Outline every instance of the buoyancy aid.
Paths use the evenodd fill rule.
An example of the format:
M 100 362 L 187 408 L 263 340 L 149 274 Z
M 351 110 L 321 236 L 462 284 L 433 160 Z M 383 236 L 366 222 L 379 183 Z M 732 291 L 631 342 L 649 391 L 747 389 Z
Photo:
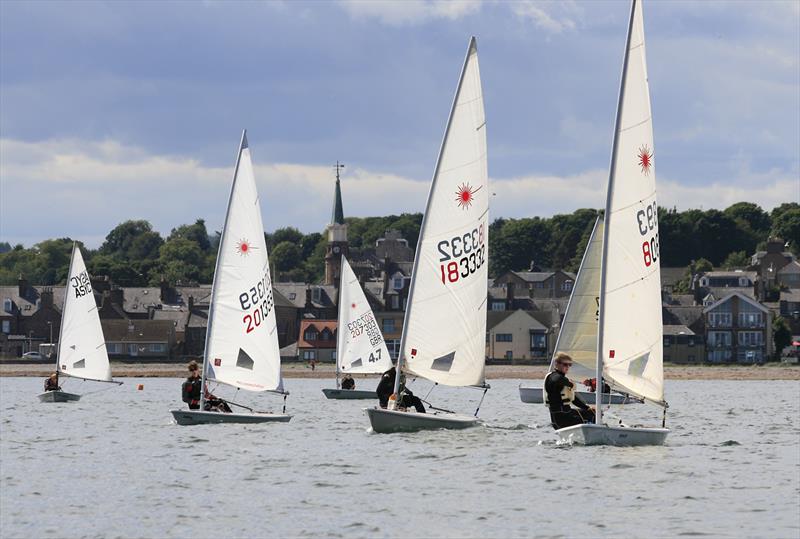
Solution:
M 565 376 L 565 377 L 573 386 L 566 385 L 562 388 L 561 393 L 561 400 L 562 404 L 569 405 L 573 403 L 575 396 L 574 383 Z M 547 380 L 549 376 L 557 372 L 558 371 L 550 371 L 544 380 L 543 390 L 544 404 L 549 407 L 550 403 L 548 393 L 546 389 Z

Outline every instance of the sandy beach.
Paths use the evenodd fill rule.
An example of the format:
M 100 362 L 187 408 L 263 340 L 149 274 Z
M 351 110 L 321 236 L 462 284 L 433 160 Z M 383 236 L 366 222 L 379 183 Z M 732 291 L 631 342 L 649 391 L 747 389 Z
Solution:
M 720 366 L 702 365 L 665 365 L 665 379 L 670 380 L 800 380 L 800 366 L 774 363 L 760 366 L 747 366 L 725 365 Z M 138 377 L 184 377 L 186 373 L 185 365 L 174 363 L 122 363 L 112 362 L 111 368 L 115 378 Z M 486 379 L 505 379 L 538 380 L 543 379 L 547 371 L 546 365 L 488 365 L 486 369 Z M 317 365 L 313 371 L 306 363 L 283 364 L 283 374 L 285 378 L 331 378 L 335 376 L 334 365 Z M 53 370 L 53 366 L 49 364 L 0 364 L 0 376 L 26 376 L 43 377 Z

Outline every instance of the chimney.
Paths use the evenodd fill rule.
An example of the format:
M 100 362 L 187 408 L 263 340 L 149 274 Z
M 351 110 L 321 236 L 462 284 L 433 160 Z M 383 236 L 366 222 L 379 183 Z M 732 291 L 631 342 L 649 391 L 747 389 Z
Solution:
M 18 280 L 18 295 L 23 298 L 27 297 L 28 287 L 28 282 L 24 275 L 20 273 Z
M 121 307 L 124 305 L 124 293 L 123 289 L 115 285 L 112 288 L 109 293 L 111 303 L 117 305 Z
M 41 290 L 40 297 L 40 308 L 46 308 L 51 309 L 53 306 L 53 291 L 51 287 L 47 287 Z
M 308 309 L 314 308 L 313 307 L 311 296 L 311 291 L 310 287 L 307 287 L 305 293 L 305 308 Z
M 162 303 L 174 303 L 170 301 L 170 287 L 168 282 L 162 274 L 160 282 L 160 298 Z
M 194 297 L 190 295 L 188 299 L 188 310 L 191 312 L 194 307 Z
M 515 284 L 512 282 L 508 282 L 506 286 L 506 306 L 507 310 L 514 310 L 514 294 Z
M 784 240 L 780 238 L 773 237 L 768 239 L 766 250 L 767 254 L 781 254 L 784 249 Z

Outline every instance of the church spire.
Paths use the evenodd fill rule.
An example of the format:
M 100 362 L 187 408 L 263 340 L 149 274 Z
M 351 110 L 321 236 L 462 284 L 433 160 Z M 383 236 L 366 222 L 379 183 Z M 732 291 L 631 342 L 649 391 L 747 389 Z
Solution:
M 345 224 L 343 210 L 340 182 L 340 169 L 344 168 L 345 164 L 340 164 L 337 159 L 336 170 L 336 174 L 335 193 L 334 202 L 331 220 L 331 224 L 338 224 L 342 225 Z

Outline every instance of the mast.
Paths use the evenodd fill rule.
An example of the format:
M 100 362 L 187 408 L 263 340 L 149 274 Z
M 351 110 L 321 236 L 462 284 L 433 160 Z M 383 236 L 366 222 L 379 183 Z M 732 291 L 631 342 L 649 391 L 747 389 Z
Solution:
M 227 232 L 227 227 L 231 209 L 231 203 L 236 184 L 241 157 L 243 150 L 248 147 L 248 143 L 246 135 L 246 129 L 244 129 L 242 135 L 239 148 L 231 186 L 224 225 L 220 239 L 215 267 L 214 275 L 207 327 L 202 370 L 201 371 L 201 395 L 200 410 L 204 410 L 205 398 L 205 382 L 208 362 L 209 358 L 208 353 L 209 336 L 211 331 L 215 309 L 215 301 L 217 294 L 218 278 L 221 260 L 221 252 Z
M 477 49 L 476 38 L 471 36 L 463 64 L 457 87 L 454 94 L 446 128 L 443 137 L 428 195 L 418 238 L 417 248 L 415 253 L 408 298 L 404 315 L 403 330 L 401 335 L 400 352 L 397 362 L 395 382 L 393 391 L 396 396 L 399 392 L 401 370 L 404 357 L 405 345 L 408 323 L 413 303 L 413 297 L 420 258 L 420 249 L 431 207 L 432 197 L 439 174 L 439 169 L 451 126 L 454 113 L 469 59 L 473 51 Z
M 335 363 L 336 381 L 336 388 L 339 389 L 340 385 L 339 376 L 340 372 L 339 367 L 341 356 L 343 349 L 343 335 L 342 328 L 340 324 L 344 317 L 342 294 L 342 290 L 345 283 L 343 270 L 345 261 L 344 254 L 342 254 L 340 258 L 340 278 L 338 294 L 338 321 L 336 359 Z M 338 168 L 337 170 L 337 182 L 338 180 Z
M 601 261 L 601 269 L 597 348 L 597 362 L 596 377 L 597 383 L 595 391 L 595 424 L 602 425 L 603 356 L 604 352 L 603 341 L 605 318 L 605 297 L 607 281 L 607 263 L 609 231 L 611 227 L 611 207 L 614 185 L 614 173 L 616 164 L 622 108 L 625 92 L 632 29 L 637 0 L 632 0 L 629 22 L 623 61 L 619 95 L 614 130 L 605 209 L 604 216 L 605 224 L 603 234 L 603 243 Z
M 67 297 L 69 293 L 70 279 L 72 275 L 73 265 L 74 265 L 75 251 L 77 248 L 77 242 L 74 241 L 70 261 L 64 295 L 64 302 L 62 308 L 62 314 L 59 327 L 59 342 L 56 354 L 56 374 L 58 378 L 61 373 L 60 370 L 60 364 L 62 343 L 63 329 L 66 312 L 67 301 Z M 95 294 L 92 292 L 93 298 Z

